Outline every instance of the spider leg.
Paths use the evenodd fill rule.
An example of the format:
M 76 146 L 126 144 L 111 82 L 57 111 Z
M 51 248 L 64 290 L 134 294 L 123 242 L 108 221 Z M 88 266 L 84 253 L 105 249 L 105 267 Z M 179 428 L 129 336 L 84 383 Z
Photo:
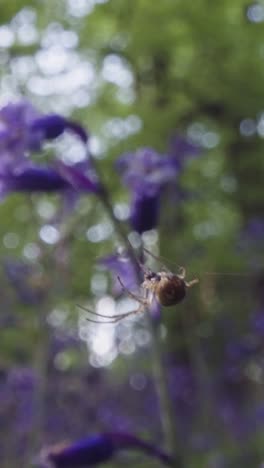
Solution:
M 131 298 L 135 300 L 141 304 L 145 306 L 149 305 L 147 299 L 143 297 L 138 296 L 135 294 L 134 294 L 126 288 L 121 279 L 118 275 L 117 278 L 122 288 Z
M 195 278 L 197 279 L 194 279 L 188 282 L 185 282 L 186 287 L 188 287 L 188 288 L 193 286 L 195 284 L 199 283 L 199 279 Z
M 101 314 L 91 310 L 91 309 L 85 307 L 80 305 L 77 305 L 79 308 L 91 314 L 99 317 L 106 318 L 115 319 L 120 316 L 120 314 L 108 315 Z M 103 322 L 101 323 L 105 323 L 107 322 Z
M 186 271 L 184 267 L 180 267 L 179 269 L 179 273 L 178 276 L 182 279 L 184 279 L 186 275 Z
M 118 322 L 127 317 L 144 311 L 145 307 L 142 303 L 138 308 L 138 309 L 121 314 L 109 316 L 106 318 L 112 318 L 112 320 L 102 321 L 98 321 L 87 318 L 87 321 L 89 321 L 93 323 L 106 324 L 113 324 Z M 99 315 L 101 318 L 102 316 L 103 315 L 100 314 L 96 314 L 94 311 L 93 314 L 95 315 Z M 92 312 L 90 311 L 88 310 L 88 312 Z M 104 317 L 106 317 L 107 316 L 103 316 Z

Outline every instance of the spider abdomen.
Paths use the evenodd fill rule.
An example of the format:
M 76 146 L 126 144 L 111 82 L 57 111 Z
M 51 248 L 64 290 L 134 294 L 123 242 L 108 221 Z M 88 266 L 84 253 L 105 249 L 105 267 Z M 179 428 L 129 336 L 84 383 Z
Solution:
M 186 286 L 184 280 L 176 275 L 172 275 L 174 276 L 161 280 L 156 289 L 156 294 L 157 298 L 161 305 L 166 306 L 171 306 L 176 304 L 182 301 L 186 294 Z

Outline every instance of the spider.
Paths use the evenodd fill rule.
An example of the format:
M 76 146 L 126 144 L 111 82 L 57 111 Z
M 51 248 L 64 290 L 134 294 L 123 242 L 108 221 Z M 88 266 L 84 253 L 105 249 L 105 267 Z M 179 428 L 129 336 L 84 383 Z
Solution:
M 151 306 L 152 302 L 156 299 L 160 305 L 168 307 L 177 304 L 183 300 L 186 294 L 187 289 L 200 281 L 197 278 L 187 282 L 185 279 L 186 273 L 185 267 L 180 267 L 178 274 L 173 273 L 163 266 L 161 271 L 157 272 L 145 268 L 145 266 L 139 263 L 139 265 L 145 274 L 141 286 L 144 292 L 144 296 L 140 296 L 131 292 L 128 288 L 126 288 L 119 276 L 117 278 L 124 292 L 131 298 L 139 303 L 138 308 L 123 314 L 107 315 L 100 314 L 84 307 L 79 305 L 80 308 L 93 315 L 104 318 L 111 319 L 106 321 L 98 321 L 87 318 L 88 321 L 96 323 L 115 323 L 125 318 L 142 312 Z M 157 260 L 160 259 L 144 248 L 145 251 L 151 256 Z

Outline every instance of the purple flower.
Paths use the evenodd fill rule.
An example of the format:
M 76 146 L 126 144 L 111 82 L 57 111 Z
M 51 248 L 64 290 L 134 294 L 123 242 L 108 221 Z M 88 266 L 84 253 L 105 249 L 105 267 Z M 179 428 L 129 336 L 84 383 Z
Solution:
M 83 163 L 68 166 L 60 162 L 56 162 L 54 166 L 37 165 L 30 162 L 28 156 L 28 152 L 41 150 L 42 144 L 45 140 L 50 140 L 58 137 L 66 130 L 73 132 L 86 144 L 88 137 L 86 132 L 80 125 L 57 114 L 42 115 L 36 111 L 30 103 L 23 101 L 18 103 L 5 105 L 0 111 L 0 195 L 12 192 L 52 192 L 71 191 L 76 193 L 81 192 L 91 192 L 96 193 L 100 190 L 98 180 L 91 169 L 91 165 L 88 159 Z
M 252 257 L 251 262 L 256 269 L 254 263 L 258 264 L 259 249 L 262 248 L 264 241 L 264 219 L 259 217 L 253 217 L 247 223 L 242 231 L 238 240 L 238 245 L 240 249 L 249 251 Z
M 160 198 L 159 193 L 153 195 L 149 195 L 133 194 L 131 202 L 131 207 L 130 222 L 133 229 L 141 235 L 144 231 L 150 230 L 156 227 L 158 223 L 159 213 Z
M 88 137 L 84 129 L 79 125 L 56 114 L 42 115 L 27 101 L 20 102 L 7 104 L 0 111 L 0 169 L 1 173 L 6 170 L 17 169 L 24 165 L 27 160 L 27 153 L 31 151 L 40 151 L 44 141 L 53 139 L 59 136 L 66 130 L 73 132 L 86 144 Z
M 15 367 L 10 370 L 10 371 L 8 375 L 8 381 L 9 389 L 18 392 L 25 392 L 29 391 L 31 392 L 33 391 L 35 387 L 37 382 L 37 378 L 32 369 L 27 367 L 23 367 L 19 368 L 20 367 Z
M 144 148 L 140 149 L 134 153 L 128 153 L 121 156 L 117 162 L 117 168 L 122 177 L 124 185 L 128 187 L 131 192 L 131 206 L 130 221 L 131 225 L 135 231 L 141 234 L 146 231 L 157 227 L 159 217 L 160 199 L 165 188 L 173 183 L 176 194 L 176 183 L 186 157 L 189 154 L 198 154 L 198 148 L 182 137 L 177 136 L 174 140 L 171 146 L 171 153 L 162 155 L 151 148 Z
M 66 468 L 85 467 L 98 464 L 110 460 L 117 451 L 124 449 L 135 449 L 145 453 L 158 459 L 163 463 L 168 465 L 172 465 L 173 461 L 171 457 L 151 444 L 144 441 L 132 435 L 123 433 L 104 433 L 88 437 L 70 445 L 55 446 L 47 451 L 46 458 L 55 468 Z
M 252 318 L 251 321 L 251 326 L 253 330 L 253 332 L 255 332 L 257 336 L 263 337 L 264 335 L 264 312 L 263 308 L 254 313 Z
M 18 297 L 23 303 L 31 305 L 38 304 L 44 300 L 50 285 L 48 279 L 42 272 L 37 270 L 34 266 L 18 260 L 13 260 L 9 259 L 4 262 L 4 269 L 10 283 L 14 288 L 16 292 Z
M 33 121 L 31 125 L 30 129 L 32 133 L 38 133 L 40 139 L 43 140 L 45 139 L 50 140 L 54 139 L 61 135 L 65 130 L 68 130 L 75 134 L 86 144 L 88 140 L 88 136 L 86 132 L 80 125 L 57 114 L 50 114 L 38 118 Z
M 4 194 L 8 192 L 49 192 L 65 190 L 71 186 L 57 171 L 52 168 L 41 166 L 32 166 L 18 171 L 7 173 L 4 176 L 0 175 L 0 193 Z
M 228 364 L 239 364 L 245 362 L 249 359 L 256 354 L 258 344 L 254 336 L 245 336 L 239 340 L 227 343 L 226 348 L 226 352 Z
M 113 288 L 115 294 L 120 294 L 122 291 L 122 287 L 117 279 L 118 275 L 126 288 L 133 291 L 138 288 L 137 278 L 134 267 L 129 258 L 118 254 L 113 254 L 108 256 L 101 259 L 99 263 L 104 266 L 109 270 L 110 270 L 113 275 L 115 281 Z
M 132 197 L 131 204 L 130 222 L 132 229 L 142 235 L 146 231 L 157 228 L 159 217 L 159 199 L 158 195 L 146 196 L 148 195 L 140 195 L 133 198 Z
M 131 153 L 126 154 L 120 157 L 117 163 L 117 170 L 121 173 L 124 183 L 130 190 L 132 194 L 130 221 L 132 228 L 140 234 L 157 226 L 159 214 L 159 202 L 162 190 L 168 183 L 176 179 L 178 172 L 178 164 L 169 156 L 160 154 L 150 148 L 143 148 L 138 150 L 135 154 Z
M 263 241 L 264 237 L 264 219 L 255 217 L 250 220 L 245 229 L 244 234 L 246 238 L 249 238 L 254 241 Z
M 64 446 L 55 446 L 49 450 L 47 456 L 48 460 L 52 462 L 53 466 L 57 468 L 70 468 L 93 465 L 109 460 L 114 455 L 114 446 L 110 438 L 109 438 L 103 434 L 101 435 L 97 435 L 85 438 L 75 443 Z
M 122 175 L 124 184 L 134 193 L 151 196 L 157 195 L 162 187 L 167 183 L 175 179 L 178 172 L 178 167 L 174 160 L 169 156 L 160 154 L 151 148 L 143 148 L 134 153 L 129 153 L 125 154 L 118 159 L 117 168 Z
M 71 190 L 77 192 L 97 193 L 100 189 L 99 184 L 95 179 L 94 176 L 90 177 L 89 174 L 86 175 L 80 170 L 78 165 L 69 166 L 59 163 L 56 167 L 52 167 L 41 165 L 28 165 L 22 168 L 12 171 L 7 171 L 3 174 L 0 174 L 0 195 L 3 196 L 11 192 L 62 192 Z
M 22 162 L 26 152 L 29 150 L 34 150 L 40 148 L 40 140 L 38 135 L 34 132 L 31 129 L 32 122 L 39 117 L 39 113 L 35 110 L 31 104 L 25 101 L 14 104 L 8 104 L 0 110 L 0 165 L 1 169 L 8 167 L 12 167 L 14 162 L 17 165 Z

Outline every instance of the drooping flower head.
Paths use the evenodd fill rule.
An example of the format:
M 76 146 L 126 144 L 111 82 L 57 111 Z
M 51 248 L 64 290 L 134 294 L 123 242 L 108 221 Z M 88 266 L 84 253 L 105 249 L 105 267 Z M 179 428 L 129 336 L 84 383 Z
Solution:
M 26 152 L 39 149 L 41 142 L 36 132 L 32 132 L 31 127 L 34 120 L 38 119 L 40 114 L 35 110 L 31 104 L 25 101 L 14 104 L 10 103 L 3 107 L 0 111 L 0 170 L 2 173 L 5 169 L 9 169 L 19 166 L 25 162 Z
M 168 182 L 173 180 L 177 174 L 177 165 L 168 155 L 161 155 L 151 148 L 143 148 L 134 153 L 129 153 L 120 157 L 117 163 L 117 170 L 121 173 L 124 185 L 128 187 L 131 193 L 131 202 L 130 221 L 132 228 L 140 234 L 157 226 L 158 221 L 159 205 L 161 190 Z
M 0 174 L 6 170 L 17 169 L 23 166 L 27 160 L 28 153 L 34 151 L 41 151 L 44 141 L 54 139 L 61 135 L 66 130 L 73 132 L 86 144 L 88 136 L 84 129 L 79 125 L 59 115 L 55 114 L 41 115 L 28 101 L 21 101 L 16 103 L 11 103 L 6 105 L 0 109 Z
M 40 152 L 45 141 L 55 139 L 65 131 L 69 131 L 75 134 L 85 146 L 88 140 L 88 134 L 82 126 L 57 114 L 41 115 L 27 100 L 12 104 L 8 104 L 0 110 L 0 197 L 12 192 L 71 192 L 75 194 L 82 192 L 98 193 L 101 187 L 92 166 L 89 157 L 83 162 L 71 165 L 67 165 L 56 159 L 53 164 L 46 165 L 33 163 L 30 159 L 31 152 Z
M 172 467 L 174 459 L 154 445 L 144 441 L 133 435 L 125 433 L 114 432 L 112 433 L 104 433 L 91 436 L 80 440 L 71 444 L 63 444 L 52 447 L 46 451 L 43 458 L 50 462 L 50 466 L 57 468 L 72 468 L 94 466 L 100 463 L 109 461 L 119 450 L 138 450 L 151 456 L 157 459 L 164 464 Z
M 134 230 L 141 234 L 145 231 L 155 228 L 158 224 L 160 207 L 160 202 L 163 191 L 169 184 L 176 182 L 181 169 L 186 155 L 192 153 L 196 154 L 197 148 L 193 145 L 183 138 L 174 141 L 173 151 L 168 154 L 160 154 L 151 148 L 142 148 L 134 153 L 128 153 L 121 156 L 117 162 L 117 168 L 122 177 L 123 183 L 130 190 L 131 194 L 130 224 Z
M 47 276 L 41 271 L 31 264 L 14 259 L 8 258 L 4 263 L 4 270 L 7 277 L 10 283 L 14 288 L 17 295 L 20 301 L 25 304 L 32 305 L 38 304 L 45 300 L 47 292 L 50 286 L 49 280 Z
M 97 179 L 87 171 L 87 175 L 82 171 L 78 164 L 71 166 L 66 165 L 61 162 L 52 166 L 38 165 L 29 163 L 28 165 L 12 171 L 6 171 L 4 175 L 0 173 L 0 197 L 13 192 L 30 192 L 28 193 L 39 192 L 47 193 L 54 192 L 58 192 L 58 193 L 71 191 L 77 194 L 85 192 L 88 193 L 98 193 L 100 190 L 100 185 Z
M 164 184 L 174 179 L 174 178 L 177 173 L 177 165 L 173 159 L 167 155 L 161 155 L 151 148 L 143 148 L 133 153 L 128 153 L 121 156 L 117 162 L 117 169 L 121 174 L 123 179 L 123 183 L 133 192 L 144 195 L 148 195 L 148 196 L 157 194 Z

